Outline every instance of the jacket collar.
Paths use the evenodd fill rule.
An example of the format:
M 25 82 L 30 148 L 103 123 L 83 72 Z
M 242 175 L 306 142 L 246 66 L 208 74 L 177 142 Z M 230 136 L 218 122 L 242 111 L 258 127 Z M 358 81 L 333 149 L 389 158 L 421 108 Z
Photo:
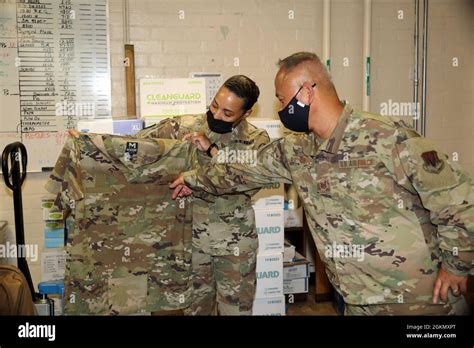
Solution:
M 340 116 L 337 124 L 330 137 L 321 141 L 318 150 L 316 151 L 316 155 L 320 151 L 324 151 L 333 154 L 337 153 L 339 149 L 340 145 L 353 110 L 352 106 L 346 103 L 345 102 L 344 108 Z

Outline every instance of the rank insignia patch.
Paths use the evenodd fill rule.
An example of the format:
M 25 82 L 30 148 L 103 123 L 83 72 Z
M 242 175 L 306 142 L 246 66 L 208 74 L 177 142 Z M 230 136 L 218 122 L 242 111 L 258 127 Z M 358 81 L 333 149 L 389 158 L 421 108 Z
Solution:
M 318 190 L 321 193 L 329 193 L 330 191 L 330 184 L 328 179 L 321 179 L 323 180 L 319 180 L 317 184 Z

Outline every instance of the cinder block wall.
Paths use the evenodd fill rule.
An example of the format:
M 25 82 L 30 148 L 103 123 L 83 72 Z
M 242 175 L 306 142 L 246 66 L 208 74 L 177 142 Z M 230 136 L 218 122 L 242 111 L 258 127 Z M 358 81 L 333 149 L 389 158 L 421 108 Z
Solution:
M 307 50 L 322 53 L 322 0 L 130 0 L 129 5 L 130 42 L 135 45 L 137 79 L 151 74 L 162 77 L 185 77 L 194 71 L 220 72 L 226 77 L 236 74 L 245 74 L 255 79 L 261 90 L 261 97 L 255 111 L 255 116 L 276 118 L 277 104 L 274 95 L 273 79 L 276 72 L 276 61 L 296 51 Z M 428 67 L 428 112 L 427 135 L 434 140 L 451 156 L 455 153 L 463 166 L 474 176 L 474 70 L 471 58 L 474 54 L 474 2 L 470 0 L 431 0 Z M 412 0 L 372 0 L 372 81 L 370 111 L 379 113 L 384 102 L 411 103 L 412 96 L 414 6 Z M 332 0 L 331 23 L 331 46 L 332 75 L 341 98 L 349 100 L 356 108 L 361 108 L 363 92 L 362 85 L 363 60 L 362 43 L 363 21 L 363 0 Z M 113 117 L 123 117 L 126 113 L 123 56 L 124 34 L 122 0 L 109 0 L 109 14 Z M 43 187 L 49 173 L 33 173 L 28 176 L 23 188 L 26 241 L 43 246 L 43 225 L 40 207 L 41 197 L 46 194 Z M 2 185 L 0 192 L 0 220 L 7 220 L 9 224 L 7 239 L 13 238 L 13 209 L 11 193 Z M 40 259 L 29 263 L 35 283 L 40 282 Z M 458 57 L 458 67 L 453 67 L 453 57 Z M 350 61 L 348 66 L 343 65 L 345 57 Z M 240 65 L 235 66 L 236 57 Z
M 320 52 L 322 33 L 322 0 L 266 0 L 262 1 L 250 0 L 233 1 L 229 0 L 195 0 L 191 1 L 143 0 L 134 0 L 129 2 L 130 6 L 129 11 L 130 41 L 135 46 L 136 78 L 154 75 L 162 77 L 188 77 L 190 72 L 200 71 L 221 72 L 225 78 L 237 74 L 246 74 L 257 82 L 261 90 L 260 101 L 255 111 L 257 116 L 274 117 L 278 109 L 274 95 L 273 79 L 277 70 L 276 65 L 277 60 L 297 51 L 306 50 Z M 110 5 L 112 64 L 112 77 L 113 95 L 123 96 L 113 101 L 114 115 L 125 114 L 123 53 L 123 8 L 121 0 L 111 0 Z

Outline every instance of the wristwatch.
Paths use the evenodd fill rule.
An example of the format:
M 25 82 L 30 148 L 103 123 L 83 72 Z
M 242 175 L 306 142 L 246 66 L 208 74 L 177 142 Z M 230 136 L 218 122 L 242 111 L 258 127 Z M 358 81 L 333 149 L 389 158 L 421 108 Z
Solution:
M 212 156 L 211 152 L 213 148 L 219 149 L 218 148 L 218 146 L 214 143 L 212 143 L 208 148 L 206 151 L 206 152 L 209 157 L 213 157 Z

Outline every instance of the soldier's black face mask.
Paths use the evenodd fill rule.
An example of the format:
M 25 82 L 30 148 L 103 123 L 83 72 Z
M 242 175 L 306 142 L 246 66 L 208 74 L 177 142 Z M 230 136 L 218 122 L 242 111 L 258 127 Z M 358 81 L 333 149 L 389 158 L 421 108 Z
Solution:
M 309 127 L 308 123 L 309 119 L 309 114 L 310 106 L 298 101 L 296 97 L 303 87 L 302 86 L 288 104 L 287 106 L 278 112 L 281 121 L 285 127 L 293 131 L 298 132 L 309 132 Z M 315 82 L 312 87 L 316 86 Z
M 212 131 L 216 133 L 223 134 L 231 132 L 234 123 L 232 122 L 228 122 L 220 120 L 215 119 L 213 114 L 209 109 L 207 112 L 207 122 L 210 129 Z

